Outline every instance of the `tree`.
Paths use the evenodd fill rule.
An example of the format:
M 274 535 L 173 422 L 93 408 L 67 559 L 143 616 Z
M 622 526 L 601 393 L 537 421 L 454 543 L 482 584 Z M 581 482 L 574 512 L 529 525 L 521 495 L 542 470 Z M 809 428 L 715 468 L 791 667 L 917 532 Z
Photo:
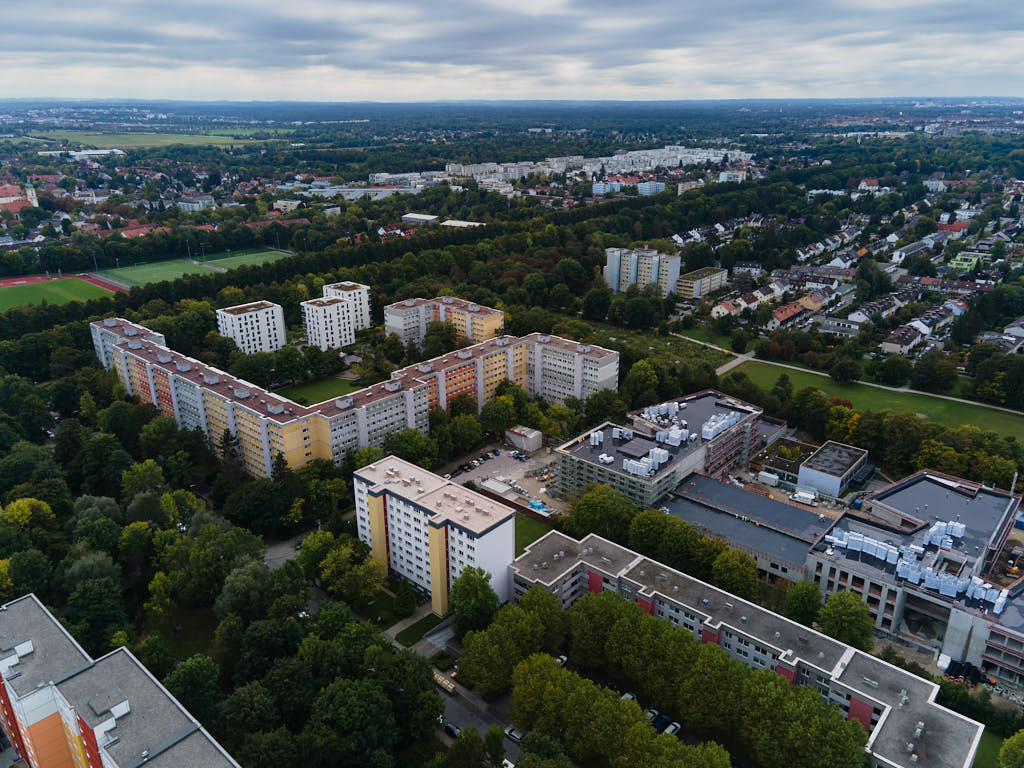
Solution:
M 338 679 L 322 690 L 313 704 L 309 720 L 302 734 L 309 763 L 313 768 L 361 768 L 365 766 L 391 766 L 390 754 L 397 740 L 398 733 L 390 703 L 378 685 L 369 680 Z
M 584 320 L 597 321 L 601 321 L 605 319 L 611 304 L 612 296 L 611 290 L 606 287 L 602 286 L 593 288 L 584 295 L 582 306 L 582 315 Z
M 521 609 L 536 616 L 540 621 L 543 628 L 543 634 L 541 647 L 544 651 L 554 654 L 560 650 L 568 632 L 569 617 L 558 599 L 551 593 L 538 585 L 533 585 L 520 599 L 517 604 Z
M 214 722 L 221 696 L 218 684 L 218 668 L 214 660 L 204 653 L 197 653 L 181 663 L 162 681 L 166 687 L 185 707 L 197 719 L 208 726 Z
M 87 650 L 95 656 L 109 649 L 109 642 L 113 632 L 127 625 L 127 618 L 124 609 L 119 588 L 111 578 L 105 577 L 85 580 L 79 583 L 69 597 L 66 611 L 69 627 Z
M 616 542 L 626 542 L 629 532 L 630 523 L 637 512 L 637 505 L 618 491 L 606 485 L 595 485 L 588 486 L 585 491 L 572 505 L 570 515 L 572 530 L 577 538 L 582 538 L 591 532 Z
M 289 381 L 294 382 L 304 377 L 308 369 L 305 360 L 297 347 L 287 345 L 276 351 L 274 355 L 274 365 L 275 377 L 277 381 Z
M 955 363 L 943 353 L 936 350 L 923 355 L 914 367 L 911 376 L 911 384 L 913 388 L 933 392 L 949 392 L 956 383 L 958 376 Z
M 0 514 L 0 519 L 6 524 L 17 530 L 25 530 L 31 528 L 52 528 L 56 522 L 52 509 L 46 502 L 33 498 L 20 498 L 9 503 Z
M 50 562 L 46 555 L 37 549 L 34 548 L 14 553 L 10 558 L 9 574 L 15 592 L 19 594 L 34 593 L 40 597 L 46 596 L 53 576 Z
M 463 455 L 478 447 L 483 441 L 483 430 L 482 425 L 483 413 L 479 420 L 475 415 L 461 414 L 453 418 L 448 428 L 454 450 L 457 455 Z
M 834 380 L 843 383 L 852 382 L 858 380 L 861 374 L 861 368 L 859 363 L 851 358 L 844 356 L 834 363 L 829 372 L 830 377 Z
M 174 607 L 173 590 L 170 578 L 162 571 L 156 571 L 148 586 L 149 599 L 144 603 L 143 607 L 150 622 L 154 626 L 160 626 L 168 618 Z
M 353 454 L 354 468 L 359 469 L 386 457 L 389 454 L 382 447 L 376 446 L 368 446 L 357 449 Z
M 854 592 L 840 591 L 829 596 L 820 612 L 820 623 L 822 631 L 840 641 L 869 652 L 873 646 L 874 632 L 874 622 L 871 617 L 869 608 Z
M 1018 732 L 1003 742 L 1000 748 L 997 759 L 997 764 L 998 768 L 1024 768 L 1024 730 Z
M 229 739 L 228 746 L 233 749 L 237 748 L 249 735 L 258 732 L 271 730 L 280 722 L 272 699 L 260 681 L 253 681 L 238 688 L 224 700 L 221 706 L 222 733 Z
M 250 620 L 262 614 L 264 609 L 264 598 L 263 591 L 269 572 L 266 563 L 261 560 L 249 560 L 235 567 L 227 576 L 220 593 L 214 604 L 214 611 L 220 619 L 230 614 L 235 614 L 246 620 Z
M 452 583 L 450 591 L 450 605 L 453 613 L 456 633 L 461 637 L 471 630 L 478 630 L 487 627 L 492 621 L 499 608 L 500 600 L 490 584 L 490 575 L 480 567 L 467 567 Z
M 121 569 L 113 560 L 108 552 L 100 551 L 87 552 L 69 565 L 64 575 L 65 587 L 68 593 L 72 592 L 78 584 L 90 579 L 97 579 L 108 578 L 113 584 L 121 585 Z
M 759 582 L 756 561 L 748 554 L 739 550 L 729 549 L 716 557 L 712 566 L 712 578 L 715 585 L 742 598 L 750 600 L 755 598 L 759 590 Z
M 121 497 L 124 502 L 128 502 L 140 493 L 149 492 L 161 492 L 165 487 L 165 482 L 161 466 L 151 458 L 140 463 L 136 463 L 124 470 L 122 474 Z
M 296 558 L 306 578 L 311 580 L 319 577 L 322 562 L 335 546 L 336 542 L 334 534 L 327 530 L 313 531 L 303 540 L 301 549 L 297 554 Z
M 479 422 L 487 433 L 496 439 L 504 436 L 505 430 L 514 425 L 516 421 L 516 410 L 510 398 L 502 397 L 496 397 L 485 403 L 479 415 Z
M 429 470 L 437 460 L 437 445 L 418 430 L 410 428 L 400 432 L 392 432 L 385 437 L 384 450 L 387 454 L 392 454 L 424 468 Z
M 784 612 L 786 616 L 806 626 L 811 627 L 817 618 L 821 608 L 822 602 L 820 589 L 813 581 L 803 580 L 791 585 L 786 592 Z
M 440 356 L 457 348 L 458 344 L 458 333 L 454 325 L 449 322 L 430 322 L 426 328 L 422 345 L 424 357 L 428 359 Z
M 745 352 L 750 338 L 748 333 L 741 328 L 737 328 L 731 333 L 730 345 L 734 352 L 741 354 Z
M 505 757 L 504 736 L 504 732 L 500 725 L 496 724 L 492 724 L 485 735 L 483 744 L 485 756 L 491 766 L 500 767 Z
M 467 726 L 462 728 L 457 739 L 455 740 L 446 757 L 448 768 L 483 768 L 483 763 L 486 755 L 484 742 L 475 726 Z

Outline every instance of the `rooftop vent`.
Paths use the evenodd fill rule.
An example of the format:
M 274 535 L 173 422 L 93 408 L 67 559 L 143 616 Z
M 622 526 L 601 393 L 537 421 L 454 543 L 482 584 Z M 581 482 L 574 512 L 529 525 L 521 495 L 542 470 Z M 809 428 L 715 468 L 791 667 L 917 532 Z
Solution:
M 130 340 L 128 343 L 129 348 L 135 350 L 141 349 L 142 345 L 140 341 L 136 340 Z
M 284 407 L 283 403 L 277 402 L 268 402 L 267 409 L 269 413 L 274 414 L 279 414 L 284 412 Z
M 233 391 L 235 396 L 240 399 L 245 399 L 250 397 L 251 393 L 249 389 L 244 387 L 235 387 Z
M 172 355 L 168 353 L 162 353 L 158 353 L 157 358 L 158 362 L 163 364 L 170 363 L 172 359 Z
M 743 615 L 741 615 L 740 620 L 742 623 L 746 623 L 747 621 L 747 616 Z
M 460 359 L 468 359 L 472 357 L 472 352 L 468 349 L 461 349 L 457 351 L 457 357 Z
M 133 326 L 124 326 L 123 331 L 126 336 L 134 336 L 138 334 L 138 329 Z
M 106 327 L 115 327 L 117 324 L 117 318 L 105 318 L 103 322 Z
M 190 371 L 192 367 L 190 363 L 183 360 L 178 360 L 175 365 L 176 369 L 180 372 L 186 372 Z
M 352 406 L 353 402 L 352 398 L 337 398 L 335 401 L 336 406 L 340 409 L 346 409 Z
M 863 677 L 863 682 L 870 687 L 875 688 L 879 687 L 878 681 L 872 679 L 867 677 Z
M 219 375 L 211 373 L 204 373 L 203 376 L 204 383 L 211 385 L 218 384 L 220 380 Z
M 418 370 L 423 373 L 429 372 L 433 370 L 433 365 L 430 363 L 423 363 L 418 366 Z
M 542 343 L 548 343 L 550 340 L 550 336 L 546 335 L 541 335 L 537 337 L 537 342 Z
M 385 390 L 389 392 L 394 392 L 398 391 L 402 389 L 402 383 L 399 381 L 393 381 L 387 381 L 384 386 Z

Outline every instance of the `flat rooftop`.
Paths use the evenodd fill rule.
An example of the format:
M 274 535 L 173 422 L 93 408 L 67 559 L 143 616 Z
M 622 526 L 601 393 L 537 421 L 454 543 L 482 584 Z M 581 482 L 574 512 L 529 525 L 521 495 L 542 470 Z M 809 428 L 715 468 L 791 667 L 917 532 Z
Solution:
M 910 754 L 917 755 L 917 766 L 968 766 L 981 736 L 982 728 L 980 724 L 933 703 L 937 686 L 860 651 L 853 654 L 839 678 L 841 682 L 857 690 L 866 697 L 888 707 L 874 730 L 871 748 L 873 752 L 899 765 L 910 765 Z M 921 736 L 915 735 L 919 723 L 925 723 Z M 907 744 L 913 744 L 912 754 L 907 751 Z M 906 700 L 900 704 L 905 691 Z
M 827 441 L 802 464 L 803 467 L 836 477 L 842 477 L 846 474 L 860 461 L 868 455 L 868 451 L 834 441 Z
M 635 432 L 628 438 L 614 438 L 615 430 L 620 430 L 620 434 L 631 430 L 607 422 L 597 428 L 589 431 L 559 446 L 556 450 L 569 454 L 576 458 L 625 475 L 631 475 L 623 466 L 624 460 L 638 460 L 647 455 L 652 448 L 664 448 L 669 454 L 668 460 L 658 465 L 652 474 L 641 477 L 648 479 L 655 479 L 674 468 L 679 462 L 700 448 L 701 440 L 692 441 L 688 440 L 678 446 L 673 446 L 667 443 L 656 443 L 652 438 Z M 595 432 L 601 433 L 603 437 L 601 442 L 595 445 L 591 445 L 590 436 Z M 601 463 L 600 458 L 603 454 L 612 457 L 613 461 L 609 463 Z
M 342 281 L 331 284 L 328 284 L 323 286 L 324 291 L 328 289 L 342 291 L 357 291 L 365 289 L 369 291 L 369 286 L 349 281 Z
M 679 280 L 695 280 L 705 278 L 724 271 L 723 269 L 716 267 L 705 267 L 680 275 Z
M 341 304 L 346 304 L 347 302 L 344 298 L 336 296 L 332 296 L 330 297 L 326 297 L 316 298 L 300 302 L 300 306 L 326 307 Z
M 200 726 L 145 669 L 134 656 L 122 648 L 96 660 L 93 664 L 56 682 L 56 687 L 91 729 L 110 719 L 112 707 L 127 700 L 130 712 L 116 719 L 114 727 L 108 733 L 110 740 L 99 739 L 100 745 L 118 765 L 159 764 L 184 768 L 212 768 L 236 766 L 235 762 L 202 730 Z
M 356 471 L 354 475 L 370 484 L 372 493 L 386 491 L 431 512 L 431 524 L 450 522 L 474 533 L 481 534 L 498 524 L 514 516 L 514 509 L 457 483 L 447 480 L 429 471 L 396 456 L 389 456 Z
M 279 305 L 263 300 L 219 309 L 216 311 L 236 316 L 247 314 L 253 312 L 279 307 Z
M 761 412 L 761 408 L 714 390 L 703 391 L 628 413 L 628 418 L 634 429 L 654 436 L 659 431 L 669 428 L 685 420 L 690 431 L 697 430 L 699 435 L 703 424 L 715 414 L 735 414 L 740 419 Z M 654 412 L 673 403 L 679 407 L 674 416 Z M 703 438 L 699 437 L 698 443 L 703 442 Z
M 448 308 L 478 314 L 482 316 L 486 315 L 503 314 L 500 310 L 457 297 L 447 296 L 440 296 L 435 298 L 427 299 L 418 297 L 405 299 L 388 305 L 385 309 L 398 310 L 405 310 L 426 305 L 433 306 L 442 305 Z
M 0 666 L 8 669 L 2 674 L 18 697 L 32 692 L 37 688 L 91 662 L 91 658 L 85 652 L 36 598 L 32 593 L 4 604 L 0 610 Z M 21 658 L 15 663 L 11 657 L 16 655 Z M 20 653 L 14 652 L 20 646 Z
M 561 337 L 548 334 L 534 333 L 521 337 L 521 341 L 557 349 L 562 351 L 580 355 L 595 359 L 600 359 L 612 356 L 618 356 L 618 352 L 593 344 L 585 344 Z
M 664 505 L 673 514 L 718 536 L 747 548 L 761 551 L 802 567 L 810 547 L 831 528 L 833 521 L 804 508 L 782 502 L 703 475 L 693 474 L 680 484 Z

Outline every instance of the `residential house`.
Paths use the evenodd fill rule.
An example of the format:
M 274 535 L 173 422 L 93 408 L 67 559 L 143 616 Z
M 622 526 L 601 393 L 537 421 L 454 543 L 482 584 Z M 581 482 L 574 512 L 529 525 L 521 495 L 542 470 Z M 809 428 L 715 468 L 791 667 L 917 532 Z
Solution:
M 768 330 L 773 331 L 781 327 L 786 327 L 793 324 L 798 316 L 802 314 L 807 310 L 800 302 L 794 301 L 777 308 L 773 312 L 772 320 L 767 324 Z
M 919 329 L 910 325 L 905 325 L 893 331 L 880 345 L 880 350 L 886 354 L 896 354 L 904 356 L 908 354 L 915 346 L 921 342 L 924 337 Z

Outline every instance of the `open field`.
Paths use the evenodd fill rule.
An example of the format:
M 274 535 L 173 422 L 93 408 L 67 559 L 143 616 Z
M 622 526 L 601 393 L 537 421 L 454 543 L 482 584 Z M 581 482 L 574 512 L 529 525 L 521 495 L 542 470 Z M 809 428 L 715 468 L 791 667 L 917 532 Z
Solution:
M 75 278 L 69 278 L 60 280 L 28 283 L 21 285 L 6 285 L 0 288 L 0 312 L 13 307 L 34 304 L 40 304 L 44 301 L 51 304 L 63 304 L 73 301 L 86 301 L 90 299 L 107 297 L 112 295 L 111 291 L 86 281 Z
M 250 140 L 235 139 L 228 136 L 160 133 L 126 133 L 110 134 L 85 131 L 64 130 L 60 131 L 33 133 L 36 137 L 54 140 L 64 143 L 85 145 L 101 149 L 149 147 L 167 146 L 176 144 L 225 146 L 251 143 Z
M 208 131 L 208 134 L 212 136 L 252 136 L 258 134 L 290 134 L 294 132 L 296 128 L 275 127 L 271 128 L 267 127 L 254 127 L 252 128 L 240 127 L 234 128 L 221 128 Z
M 263 249 L 252 249 L 243 251 L 227 252 L 207 255 L 204 261 L 190 261 L 186 259 L 173 259 L 104 270 L 100 274 L 129 285 L 144 285 L 148 283 L 172 280 L 187 274 L 210 273 L 235 268 L 240 266 L 267 263 L 289 255 L 289 252 Z
M 212 266 L 228 269 L 232 269 L 241 266 L 258 265 L 275 261 L 285 256 L 292 255 L 290 252 L 264 249 L 250 249 L 231 252 L 222 252 L 211 254 L 200 260 L 204 263 L 212 262 Z
M 998 752 L 1002 744 L 1003 740 L 986 729 L 983 733 L 973 764 L 973 768 L 996 768 Z
M 995 410 L 981 405 L 966 404 L 920 394 L 884 390 L 858 383 L 846 384 L 837 382 L 830 378 L 758 362 L 747 362 L 736 368 L 764 389 L 770 389 L 781 373 L 785 372 L 789 377 L 795 391 L 808 386 L 816 387 L 829 395 L 849 399 L 856 409 L 879 411 L 883 410 L 912 411 L 946 426 L 958 426 L 964 424 L 972 424 L 984 431 L 993 431 L 1007 436 L 1024 434 L 1024 414 L 1017 415 Z
M 542 521 L 518 512 L 515 518 L 515 552 L 517 557 L 522 554 L 527 546 L 552 530 L 552 526 Z
M 662 336 L 652 331 L 629 330 L 602 323 L 587 323 L 597 330 L 585 340 L 603 346 L 613 346 L 615 342 L 624 343 L 636 349 L 647 357 L 667 366 L 679 363 L 694 366 L 707 361 L 714 369 L 725 363 L 734 356 L 673 336 Z
M 363 388 L 359 385 L 350 381 L 331 377 L 317 380 L 275 390 L 275 393 L 304 405 L 319 403 L 334 397 L 340 397 Z

